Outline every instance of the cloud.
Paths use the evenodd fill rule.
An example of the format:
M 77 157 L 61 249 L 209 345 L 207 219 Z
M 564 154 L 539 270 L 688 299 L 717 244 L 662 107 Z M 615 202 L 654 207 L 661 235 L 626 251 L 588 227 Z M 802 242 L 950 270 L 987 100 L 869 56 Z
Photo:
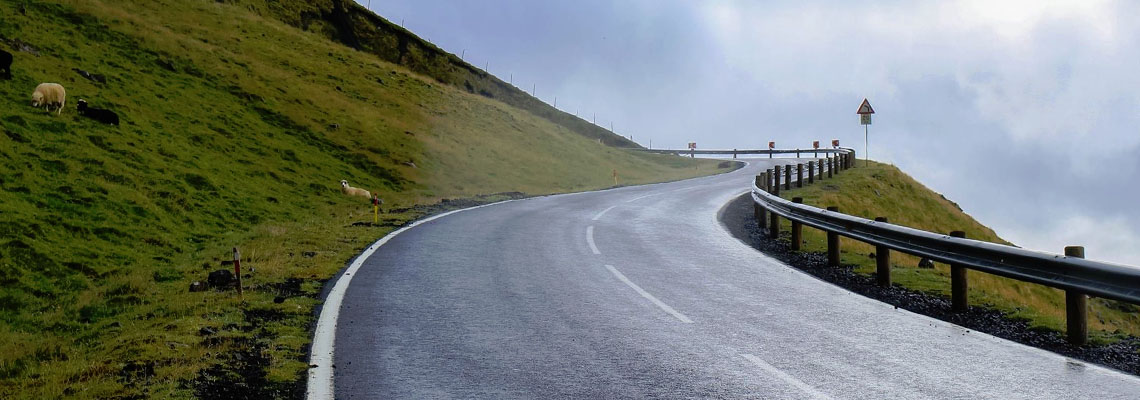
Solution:
M 385 2 L 385 9 L 409 16 L 409 27 L 456 53 L 465 48 L 474 64 L 489 58 L 492 72 L 504 78 L 512 72 L 520 88 L 536 84 L 540 98 L 590 119 L 596 112 L 600 126 L 613 122 L 619 133 L 656 147 L 681 147 L 694 140 L 703 148 L 763 147 L 771 139 L 782 146 L 809 145 L 811 140 L 836 138 L 861 148 L 864 134 L 853 111 L 866 96 L 878 110 L 870 134 L 872 158 L 893 163 L 951 199 L 1007 239 L 1027 247 L 1060 252 L 1059 236 L 1090 247 L 1090 255 L 1140 265 L 1140 255 L 1128 249 L 1140 236 L 1140 214 L 1133 205 L 1140 194 L 1140 89 L 1140 25 L 1132 21 L 1140 12 L 1139 4 L 1113 1 L 990 1 L 835 3 L 712 1 L 545 2 L 505 1 L 498 3 L 421 0 Z M 1061 236 L 1060 232 L 1086 232 L 1085 238 Z

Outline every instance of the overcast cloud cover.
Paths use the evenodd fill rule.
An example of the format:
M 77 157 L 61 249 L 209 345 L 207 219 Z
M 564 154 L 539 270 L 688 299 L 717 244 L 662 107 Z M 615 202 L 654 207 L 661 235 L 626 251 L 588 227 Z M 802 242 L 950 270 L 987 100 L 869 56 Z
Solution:
M 1133 2 L 1095 1 L 822 2 L 680 1 L 374 0 L 372 10 L 406 28 L 481 67 L 488 62 L 490 72 L 527 90 L 536 85 L 538 97 L 566 111 L 591 118 L 647 146 L 678 148 L 693 140 L 702 148 L 761 148 L 773 139 L 780 147 L 809 146 L 812 140 L 837 139 L 863 153 L 863 131 L 854 112 L 865 96 L 877 111 L 871 130 L 871 158 L 892 163 L 954 201 L 1004 238 L 1025 247 L 1059 253 L 1065 245 L 1085 245 L 1089 258 L 1140 265 L 1140 213 L 1137 209 L 1140 173 L 1140 6 Z

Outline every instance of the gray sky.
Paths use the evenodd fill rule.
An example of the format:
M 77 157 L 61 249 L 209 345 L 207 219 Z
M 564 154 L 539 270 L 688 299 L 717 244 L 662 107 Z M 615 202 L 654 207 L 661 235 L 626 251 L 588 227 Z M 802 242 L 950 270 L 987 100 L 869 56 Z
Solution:
M 1089 258 L 1140 265 L 1140 213 L 1137 209 L 1140 172 L 1140 5 L 1121 1 L 960 1 L 838 2 L 806 4 L 798 2 L 628 0 L 624 1 L 430 0 L 374 1 L 372 10 L 448 50 L 481 67 L 488 62 L 490 72 L 527 90 L 534 84 L 539 98 L 589 120 L 595 112 L 599 126 L 614 123 L 617 132 L 648 146 L 678 148 L 693 140 L 702 148 L 760 148 L 772 139 L 781 147 L 810 146 L 811 140 L 837 139 L 863 153 L 863 130 L 854 111 L 865 96 L 877 111 L 870 133 L 872 159 L 893 163 L 936 191 L 940 191 L 1007 240 L 1028 248 L 1060 253 L 1064 245 L 1085 245 Z

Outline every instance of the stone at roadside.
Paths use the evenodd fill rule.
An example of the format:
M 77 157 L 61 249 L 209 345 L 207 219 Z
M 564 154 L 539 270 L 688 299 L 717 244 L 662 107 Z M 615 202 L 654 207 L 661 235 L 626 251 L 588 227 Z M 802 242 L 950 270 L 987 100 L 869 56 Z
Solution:
M 190 286 L 189 291 L 192 292 L 201 292 L 206 290 L 207 286 L 201 282 L 197 281 L 190 283 Z

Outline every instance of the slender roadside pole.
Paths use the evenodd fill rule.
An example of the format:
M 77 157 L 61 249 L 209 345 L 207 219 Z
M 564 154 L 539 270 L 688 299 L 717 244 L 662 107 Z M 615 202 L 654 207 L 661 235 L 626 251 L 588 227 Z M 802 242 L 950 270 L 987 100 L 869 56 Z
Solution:
M 860 116 L 860 124 L 865 127 L 865 159 L 864 166 L 867 166 L 869 162 L 869 126 L 873 122 L 871 117 L 875 112 L 869 103 L 869 101 L 865 98 L 856 113 Z

